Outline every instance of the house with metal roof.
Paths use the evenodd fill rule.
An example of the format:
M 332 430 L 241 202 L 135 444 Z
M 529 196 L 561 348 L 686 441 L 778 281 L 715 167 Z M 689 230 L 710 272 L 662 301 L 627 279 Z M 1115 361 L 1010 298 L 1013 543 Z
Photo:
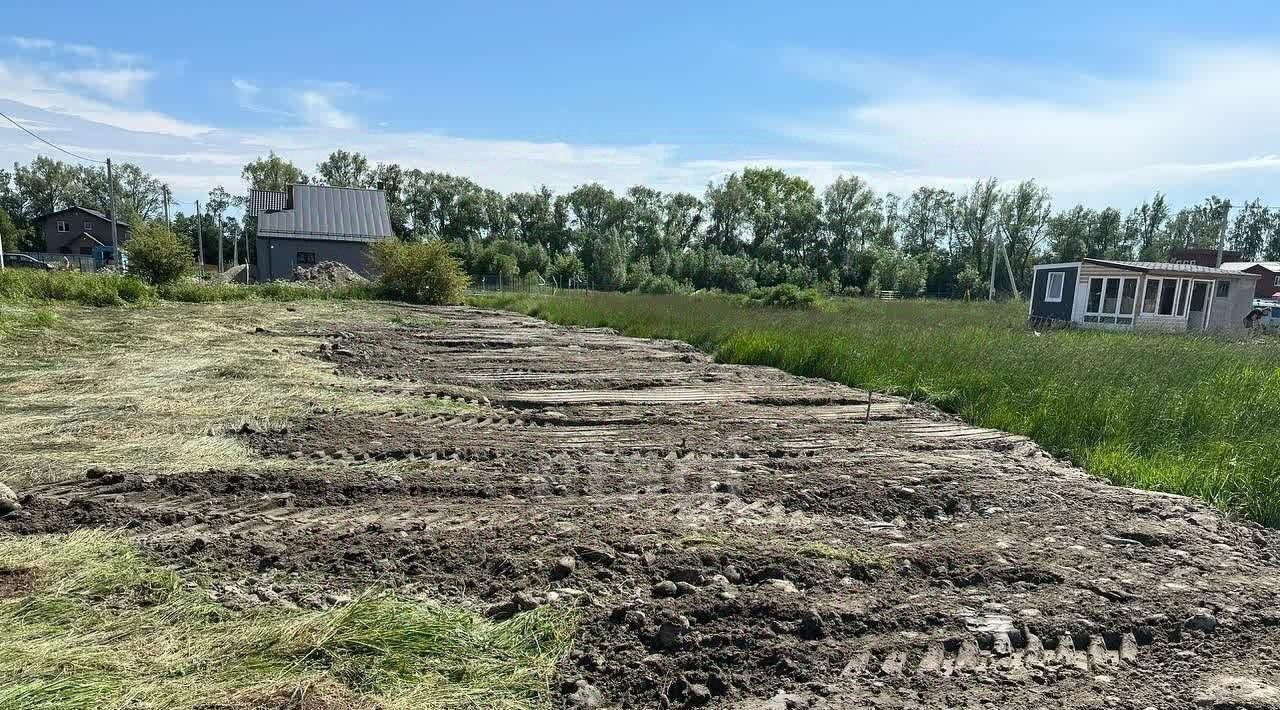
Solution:
M 257 219 L 256 256 L 258 280 L 265 281 L 290 278 L 295 268 L 330 260 L 342 263 L 363 275 L 369 276 L 370 266 L 368 250 L 370 245 L 393 236 L 386 196 L 381 190 L 296 184 L 281 192 L 251 191 L 247 214 Z
M 1121 330 L 1147 330 L 1203 332 L 1242 329 L 1252 306 L 1257 275 L 1240 271 L 1189 264 L 1109 260 L 1086 258 L 1079 262 L 1037 265 L 1034 270 L 1029 311 L 1032 322 L 1038 324 L 1074 324 L 1082 327 Z
M 1258 276 L 1255 287 L 1254 294 L 1255 299 L 1276 300 L 1280 299 L 1280 261 L 1234 261 L 1223 263 L 1220 268 L 1254 274 Z

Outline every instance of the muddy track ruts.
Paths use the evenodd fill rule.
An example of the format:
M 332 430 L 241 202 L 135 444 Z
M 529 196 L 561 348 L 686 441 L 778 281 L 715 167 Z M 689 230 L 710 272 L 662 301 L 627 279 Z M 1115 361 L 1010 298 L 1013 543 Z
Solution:
M 262 455 L 286 461 L 285 472 L 176 471 L 164 477 L 103 470 L 24 492 L 27 508 L 2 524 L 18 532 L 67 530 L 80 526 L 128 526 L 151 552 L 181 569 L 203 572 L 259 595 L 227 603 L 320 603 L 318 591 L 383 584 L 458 602 L 500 618 L 537 604 L 577 604 L 583 613 L 580 638 L 552 692 L 556 705 L 637 707 L 1134 708 L 1280 708 L 1280 580 L 1270 531 L 1232 521 L 1190 499 L 1112 487 L 1048 455 L 1024 438 L 964 424 L 927 406 L 765 368 L 719 365 L 684 343 L 627 339 L 605 329 L 564 328 L 505 313 L 443 308 L 414 310 L 429 325 L 341 324 L 291 334 L 315 339 L 312 355 L 344 373 L 382 380 L 389 392 L 405 383 L 463 408 L 458 412 L 364 416 L 334 410 L 238 435 Z

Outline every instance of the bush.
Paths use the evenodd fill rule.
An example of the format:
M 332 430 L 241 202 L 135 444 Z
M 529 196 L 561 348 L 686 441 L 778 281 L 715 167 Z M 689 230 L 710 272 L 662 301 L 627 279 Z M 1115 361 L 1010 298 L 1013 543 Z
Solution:
M 379 287 L 383 295 L 390 299 L 430 305 L 456 304 L 461 303 L 468 280 L 459 263 L 449 252 L 448 246 L 444 242 L 436 240 L 426 242 L 408 243 L 395 240 L 386 240 L 374 244 L 371 250 L 373 271 L 379 275 Z
M 818 302 L 819 298 L 817 293 L 810 289 L 802 289 L 793 284 L 785 283 L 776 286 L 756 289 L 751 294 L 751 300 L 756 304 L 782 308 L 813 308 Z
M 170 284 L 179 281 L 191 271 L 194 265 L 188 246 L 166 227 L 157 223 L 145 223 L 139 227 L 128 243 L 126 251 L 129 270 L 147 282 L 154 285 Z
M 668 275 L 654 275 L 650 274 L 641 279 L 631 291 L 646 294 L 687 294 L 692 290 L 690 285 L 680 282 Z
M 841 295 L 848 297 L 858 297 L 862 295 L 862 290 L 857 286 L 846 286 L 841 291 Z

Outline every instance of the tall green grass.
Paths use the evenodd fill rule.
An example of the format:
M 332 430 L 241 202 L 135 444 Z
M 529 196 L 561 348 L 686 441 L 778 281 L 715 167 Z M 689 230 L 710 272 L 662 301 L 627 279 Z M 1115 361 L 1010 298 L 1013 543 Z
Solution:
M 248 285 L 206 282 L 190 280 L 154 287 L 132 276 L 104 273 L 52 272 L 23 269 L 7 269 L 0 273 L 0 301 L 68 301 L 88 306 L 105 307 L 152 302 L 158 299 L 194 303 L 250 301 L 255 300 L 279 301 L 320 300 L 369 300 L 381 298 L 381 294 L 376 286 L 355 284 L 330 288 L 323 288 L 276 282 Z
M 429 708 L 546 708 L 547 691 L 556 663 L 569 646 L 575 621 L 569 612 L 547 606 L 495 624 L 462 610 L 385 594 L 367 594 L 346 605 L 321 611 L 266 607 L 236 614 L 210 602 L 201 590 L 187 588 L 174 573 L 145 561 L 125 538 L 97 530 L 64 535 L 0 539 L 0 576 L 24 581 L 27 588 L 7 589 L 0 608 L 0 710 L 97 710 L 103 708 L 149 708 L 156 710 L 230 705 L 248 708 L 280 705 L 278 698 L 304 691 L 331 703 L 325 707 L 379 707 L 387 710 Z
M 883 302 L 842 298 L 813 310 L 786 310 L 749 306 L 736 299 L 712 296 L 635 296 L 591 294 L 557 297 L 506 296 L 477 299 L 480 304 L 518 310 L 559 323 L 611 327 L 633 336 L 682 339 L 714 354 L 719 361 L 774 366 L 799 375 L 817 377 L 928 401 L 975 424 L 1027 435 L 1055 454 L 1068 457 L 1092 472 L 1120 484 L 1195 496 L 1268 525 L 1280 527 L 1280 349 L 1275 341 L 1069 330 L 1037 333 L 1026 327 L 1026 305 L 925 301 Z

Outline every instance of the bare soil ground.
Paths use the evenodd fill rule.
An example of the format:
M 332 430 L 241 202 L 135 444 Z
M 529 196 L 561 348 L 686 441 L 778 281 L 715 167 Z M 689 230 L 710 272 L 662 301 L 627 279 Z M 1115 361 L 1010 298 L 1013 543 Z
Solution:
M 128 527 L 151 553 L 192 575 L 208 575 L 224 604 L 332 604 L 372 583 L 461 603 L 501 618 L 544 604 L 576 604 L 583 614 L 580 639 L 562 667 L 552 702 L 569 707 L 882 708 L 1280 708 L 1280 577 L 1273 532 L 1234 522 L 1190 499 L 1113 487 L 1049 456 L 1023 438 L 967 426 L 926 406 L 764 368 L 720 365 L 683 343 L 629 339 L 606 330 L 565 328 L 510 314 L 459 309 L 405 309 L 401 323 L 345 323 L 252 336 L 296 344 L 343 376 L 382 380 L 388 393 L 400 390 L 451 402 L 450 410 L 373 414 L 320 410 L 270 428 L 245 425 L 238 434 L 254 451 L 283 465 L 260 469 L 144 473 L 95 469 L 75 479 L 21 490 L 24 508 L 0 522 L 0 528 L 19 533 L 65 531 L 85 526 Z

